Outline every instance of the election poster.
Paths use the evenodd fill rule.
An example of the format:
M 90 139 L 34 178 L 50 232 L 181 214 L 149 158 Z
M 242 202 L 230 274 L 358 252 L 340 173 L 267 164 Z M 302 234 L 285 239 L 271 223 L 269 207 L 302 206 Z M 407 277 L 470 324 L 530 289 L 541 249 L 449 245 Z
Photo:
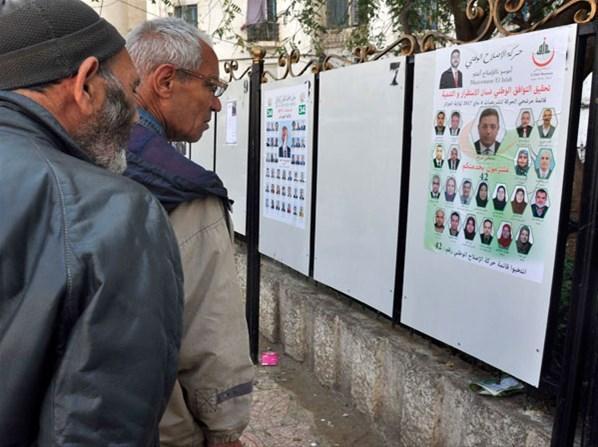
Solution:
M 263 216 L 304 230 L 306 223 L 306 196 L 308 176 L 307 171 L 309 138 L 308 105 L 308 94 L 309 84 L 304 83 L 293 86 L 285 87 L 264 91 L 264 114 L 265 131 L 262 143 L 262 180 L 261 184 L 263 188 L 262 201 Z
M 508 38 L 437 50 L 434 89 L 434 110 L 427 127 L 430 137 L 428 173 L 426 180 L 427 214 L 424 235 L 425 248 L 442 256 L 448 256 L 538 283 L 543 282 L 546 254 L 555 250 L 565 154 L 566 119 L 561 112 L 570 99 L 562 80 L 567 64 L 570 26 Z
M 226 134 L 225 143 L 228 145 L 233 145 L 237 144 L 237 131 L 238 127 L 237 104 L 237 100 L 230 100 L 226 102 Z

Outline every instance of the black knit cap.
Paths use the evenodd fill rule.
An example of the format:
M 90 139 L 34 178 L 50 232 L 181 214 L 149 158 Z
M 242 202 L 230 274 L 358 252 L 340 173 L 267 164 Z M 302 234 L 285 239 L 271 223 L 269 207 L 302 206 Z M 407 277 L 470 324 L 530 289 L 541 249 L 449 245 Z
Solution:
M 112 25 L 103 19 L 89 6 L 78 0 L 0 0 L 0 90 L 9 90 L 37 85 L 65 78 L 75 73 L 84 59 L 94 55 L 101 62 L 118 53 L 125 46 L 125 40 Z

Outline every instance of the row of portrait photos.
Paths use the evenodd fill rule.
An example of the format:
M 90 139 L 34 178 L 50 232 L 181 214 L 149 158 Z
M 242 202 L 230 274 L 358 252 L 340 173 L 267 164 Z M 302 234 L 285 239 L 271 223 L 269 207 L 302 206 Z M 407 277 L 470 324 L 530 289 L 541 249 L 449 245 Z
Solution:
M 541 117 L 537 122 L 534 118 L 532 109 L 525 108 L 520 110 L 515 125 L 519 138 L 530 138 L 533 134 L 537 133 L 540 139 L 546 139 L 552 138 L 558 125 L 556 119 L 556 115 L 553 108 L 544 108 L 541 112 Z M 451 136 L 455 137 L 460 135 L 461 129 L 463 124 L 461 114 L 458 110 L 451 111 L 449 125 L 446 125 L 446 112 L 443 110 L 437 110 L 433 130 L 435 136 Z M 484 110 L 492 110 L 496 111 L 496 119 L 491 121 L 496 121 L 495 131 L 498 132 L 501 126 L 500 109 L 497 107 L 482 109 L 478 121 L 478 127 L 484 124 L 482 117 Z
M 516 176 L 527 177 L 532 166 L 536 176 L 540 180 L 548 180 L 553 172 L 555 166 L 553 153 L 551 148 L 541 148 L 533 161 L 530 156 L 530 148 L 520 146 L 513 161 L 514 173 Z M 436 143 L 432 160 L 433 167 L 437 170 L 442 170 L 446 168 L 451 171 L 457 171 L 461 163 L 460 150 L 458 145 L 454 144 L 450 145 L 447 152 L 442 144 Z
M 457 211 L 452 211 L 448 217 L 444 209 L 440 208 L 435 211 L 433 225 L 434 231 L 438 234 L 448 234 L 448 236 L 455 239 L 461 237 L 466 240 L 479 243 L 481 246 L 494 247 L 507 251 L 515 240 L 515 247 L 518 253 L 524 255 L 529 254 L 533 244 L 533 237 L 530 226 L 524 224 L 520 225 L 515 234 L 515 238 L 513 238 L 513 224 L 509 222 L 501 222 L 496 232 L 493 219 L 489 218 L 483 218 L 478 226 L 475 215 L 467 215 L 464 222 L 461 214 Z
M 279 196 L 293 198 L 301 200 L 305 200 L 304 189 L 295 187 L 287 186 L 283 186 L 272 184 L 266 183 L 265 190 L 266 193 L 270 193 Z
M 279 211 L 283 213 L 291 214 L 300 218 L 304 218 L 304 207 L 278 200 L 271 198 L 265 198 L 265 205 L 266 209 L 269 209 Z
M 441 176 L 433 174 L 429 193 L 432 200 L 442 200 L 446 202 L 460 204 L 467 207 L 473 203 L 480 208 L 487 208 L 490 203 L 495 211 L 504 211 L 509 204 L 513 213 L 523 215 L 531 202 L 530 210 L 533 217 L 544 218 L 549 210 L 549 199 L 547 189 L 540 187 L 528 195 L 525 185 L 515 186 L 510 198 L 505 184 L 497 183 L 494 188 L 491 196 L 489 192 L 489 183 L 485 181 L 479 182 L 474 196 L 473 182 L 468 179 L 464 179 L 458 189 L 455 177 L 449 176 L 444 183 L 443 188 Z

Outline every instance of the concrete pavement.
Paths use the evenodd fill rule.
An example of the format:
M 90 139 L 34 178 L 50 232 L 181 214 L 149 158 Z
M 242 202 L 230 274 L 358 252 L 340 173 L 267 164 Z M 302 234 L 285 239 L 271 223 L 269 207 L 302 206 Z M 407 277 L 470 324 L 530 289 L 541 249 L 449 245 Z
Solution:
M 254 390 L 254 400 L 250 424 L 242 439 L 246 447 L 349 447 L 353 446 L 368 447 L 384 446 L 382 439 L 361 415 L 353 409 L 351 405 L 338 394 L 321 386 L 313 376 L 304 366 L 281 354 L 281 361 L 278 367 L 258 367 L 256 384 Z M 268 347 L 263 341 L 261 346 Z M 276 351 L 280 352 L 279 348 L 273 347 Z

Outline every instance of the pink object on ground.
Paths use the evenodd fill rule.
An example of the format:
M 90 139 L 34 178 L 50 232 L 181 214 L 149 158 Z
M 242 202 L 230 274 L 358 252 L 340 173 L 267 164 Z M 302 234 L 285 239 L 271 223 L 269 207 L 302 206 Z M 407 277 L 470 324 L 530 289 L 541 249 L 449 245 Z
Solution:
M 278 353 L 271 351 L 264 351 L 266 352 L 262 352 L 261 357 L 261 362 L 260 362 L 262 366 L 277 366 L 279 361 L 279 358 Z

